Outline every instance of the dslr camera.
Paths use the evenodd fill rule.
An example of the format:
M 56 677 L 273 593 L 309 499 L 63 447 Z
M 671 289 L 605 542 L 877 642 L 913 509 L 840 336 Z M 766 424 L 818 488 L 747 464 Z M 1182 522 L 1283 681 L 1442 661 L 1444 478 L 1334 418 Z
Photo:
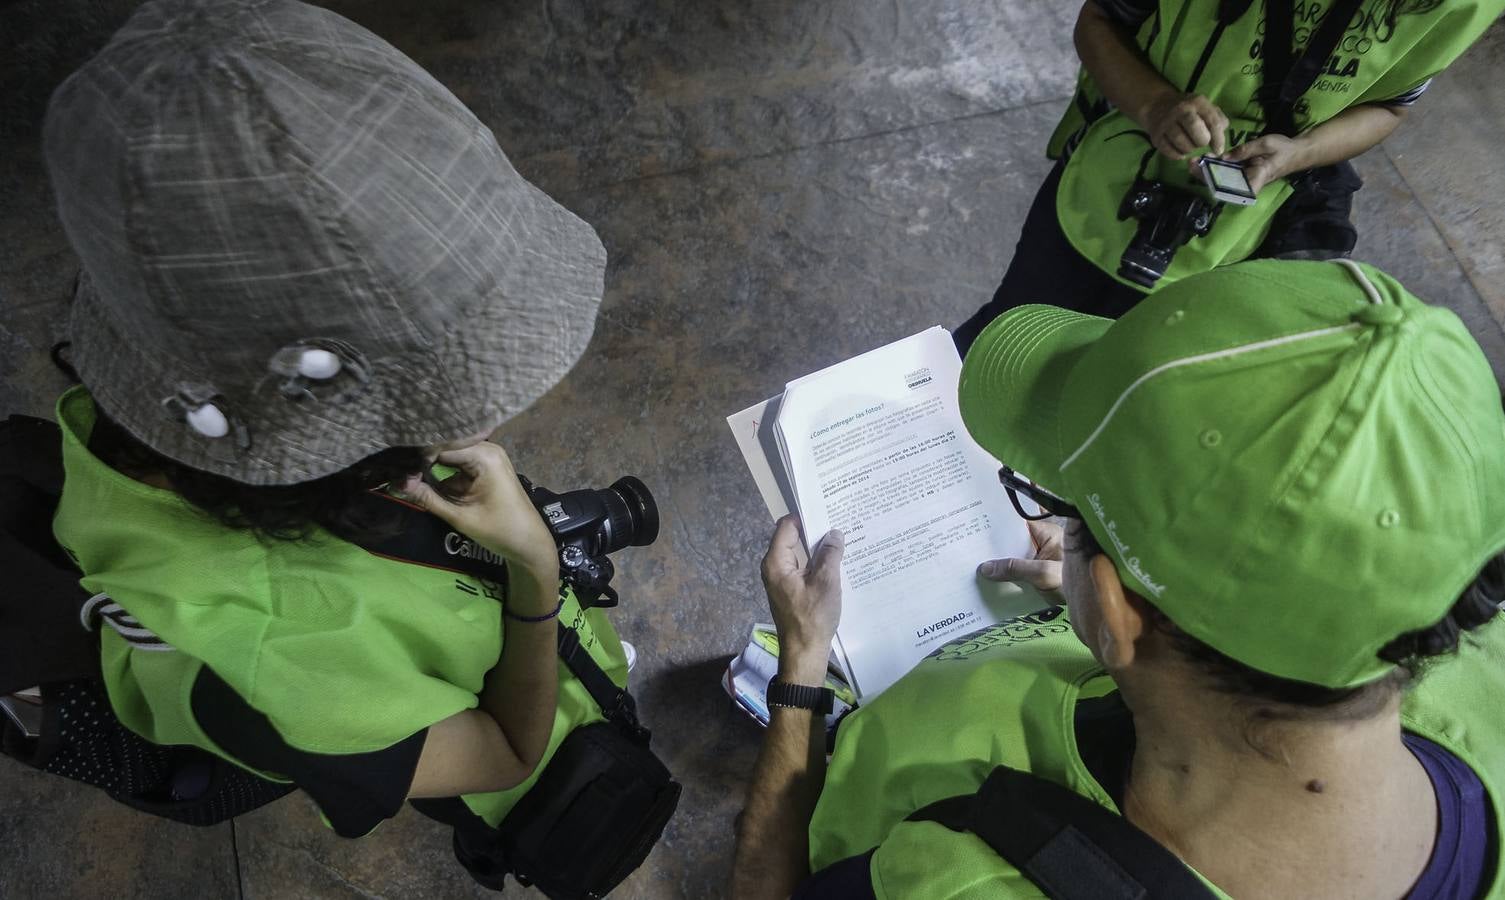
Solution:
M 619 597 L 610 584 L 615 569 L 607 555 L 628 546 L 647 546 L 657 539 L 659 528 L 658 506 L 646 485 L 635 476 L 624 476 L 605 489 L 582 489 L 561 494 L 535 485 L 526 477 L 519 475 L 519 480 L 552 534 L 558 548 L 562 580 L 572 587 L 582 608 L 617 605 Z
M 1136 219 L 1138 224 L 1135 235 L 1121 256 L 1118 272 L 1119 276 L 1147 289 L 1152 288 L 1165 273 L 1178 249 L 1194 237 L 1208 235 L 1222 207 L 1212 199 L 1156 181 L 1137 179 L 1122 200 L 1118 214 L 1119 220 Z

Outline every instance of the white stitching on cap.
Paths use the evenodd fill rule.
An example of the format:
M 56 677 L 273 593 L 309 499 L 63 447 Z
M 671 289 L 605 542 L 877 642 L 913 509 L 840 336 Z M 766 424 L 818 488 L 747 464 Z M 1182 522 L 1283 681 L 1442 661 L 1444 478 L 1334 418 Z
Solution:
M 1089 505 L 1103 526 L 1121 561 L 1144 587 L 1157 598 L 1161 597 L 1165 588 L 1165 584 L 1157 584 L 1142 567 L 1139 557 L 1129 555 L 1131 547 L 1118 536 L 1116 520 L 1110 520 L 1106 516 L 1098 493 L 1087 495 Z
M 1359 330 L 1362 326 L 1356 323 L 1341 325 L 1261 341 L 1245 345 L 1197 355 L 1165 363 L 1143 374 L 1127 387 L 1114 402 L 1098 425 L 1075 451 L 1059 466 L 1058 471 L 1063 471 L 1077 459 L 1100 435 L 1130 394 L 1150 379 L 1171 370 L 1193 364 L 1221 359 L 1347 331 Z
M 1350 273 L 1360 284 L 1370 302 L 1377 305 L 1383 305 L 1384 301 L 1372 283 L 1359 265 L 1352 260 L 1347 258 L 1334 261 L 1346 268 Z

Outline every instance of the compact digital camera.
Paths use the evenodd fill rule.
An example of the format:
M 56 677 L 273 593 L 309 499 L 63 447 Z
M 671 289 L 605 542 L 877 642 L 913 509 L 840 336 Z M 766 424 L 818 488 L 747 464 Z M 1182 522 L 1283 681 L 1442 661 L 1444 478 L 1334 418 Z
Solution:
M 607 555 L 628 546 L 647 546 L 657 539 L 659 528 L 658 507 L 650 491 L 641 480 L 633 476 L 622 477 L 605 489 L 582 489 L 560 494 L 536 485 L 520 474 L 519 481 L 545 521 L 558 547 L 562 579 L 572 587 L 582 607 L 615 606 L 620 598 L 610 584 L 615 568 Z

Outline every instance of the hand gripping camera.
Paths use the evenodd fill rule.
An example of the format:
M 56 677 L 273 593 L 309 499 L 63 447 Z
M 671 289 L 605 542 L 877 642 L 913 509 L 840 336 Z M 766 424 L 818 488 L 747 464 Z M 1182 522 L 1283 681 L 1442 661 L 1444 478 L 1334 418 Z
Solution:
M 636 477 L 624 476 L 605 489 L 583 489 L 560 494 L 535 485 L 526 477 L 519 475 L 519 480 L 553 535 L 558 548 L 562 580 L 572 587 L 582 608 L 617 605 L 619 597 L 609 583 L 614 575 L 614 567 L 607 555 L 628 546 L 648 546 L 658 537 L 659 515 L 656 503 L 646 485 Z
M 1132 218 L 1138 221 L 1137 231 L 1120 258 L 1118 276 L 1148 289 L 1152 288 L 1164 274 L 1178 249 L 1194 237 L 1208 235 L 1222 207 L 1212 200 L 1159 182 L 1141 178 L 1135 181 L 1121 202 L 1117 218 L 1124 220 Z

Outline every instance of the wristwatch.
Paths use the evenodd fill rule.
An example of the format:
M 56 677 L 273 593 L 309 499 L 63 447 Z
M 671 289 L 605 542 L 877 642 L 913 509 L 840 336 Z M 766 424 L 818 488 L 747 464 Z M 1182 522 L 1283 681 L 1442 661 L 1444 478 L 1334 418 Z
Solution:
M 811 710 L 822 715 L 830 715 L 834 706 L 834 692 L 829 688 L 790 684 L 771 680 L 767 692 L 768 705 Z

